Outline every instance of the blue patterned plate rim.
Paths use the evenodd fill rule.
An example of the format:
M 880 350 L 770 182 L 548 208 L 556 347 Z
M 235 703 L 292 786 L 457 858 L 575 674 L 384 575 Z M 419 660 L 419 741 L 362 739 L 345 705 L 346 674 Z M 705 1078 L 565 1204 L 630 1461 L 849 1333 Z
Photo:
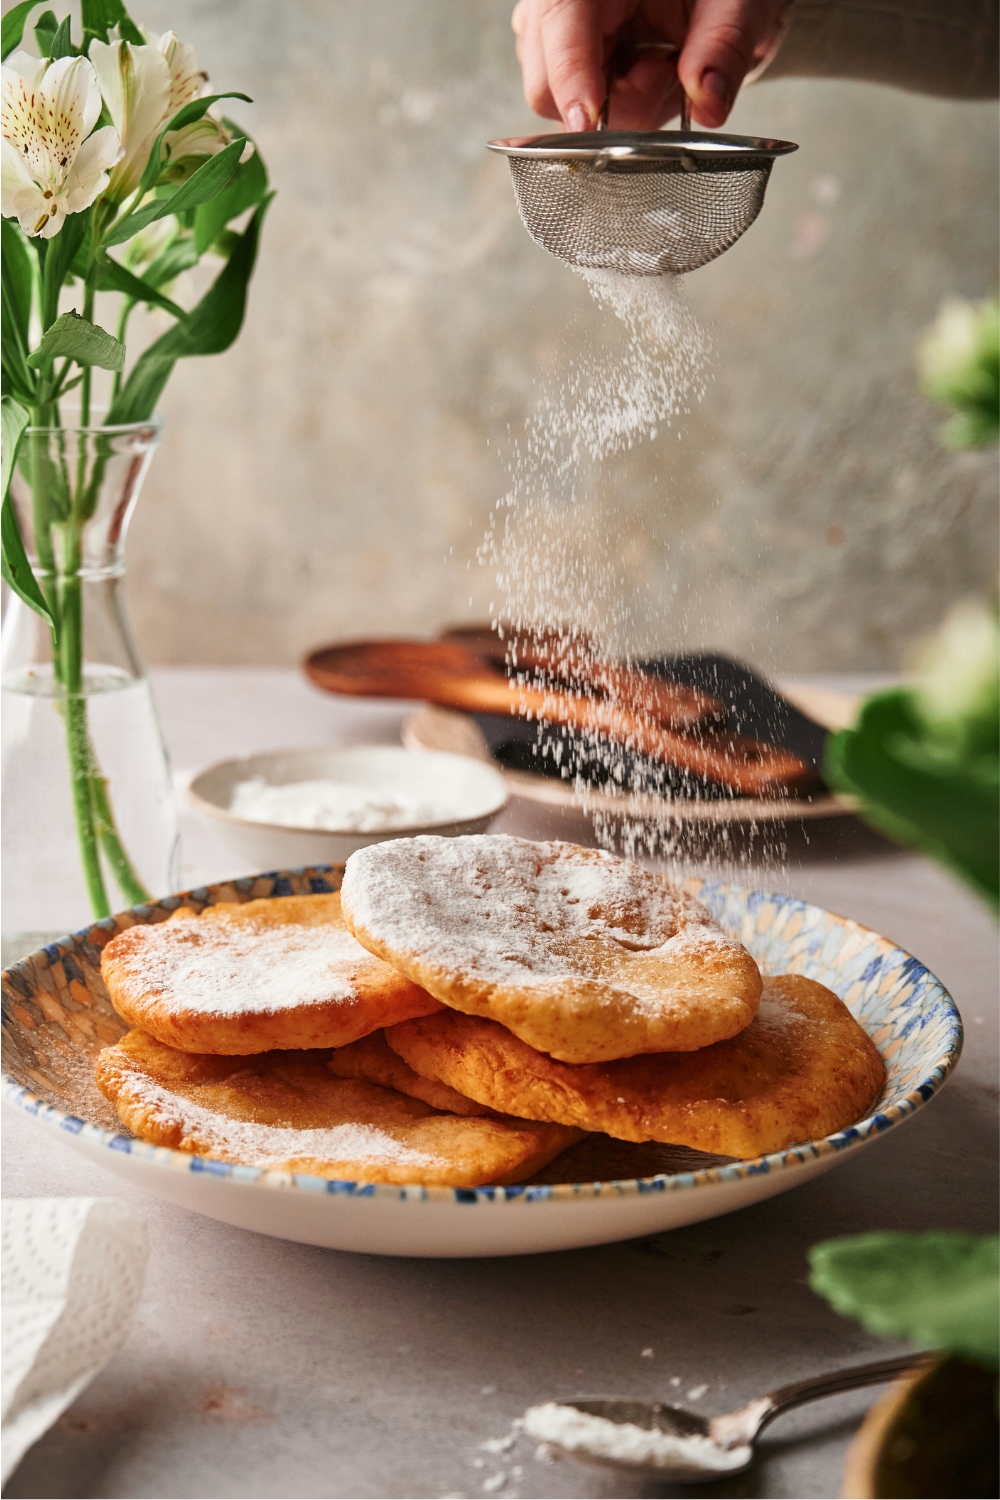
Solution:
M 491 1186 L 468 1188 L 362 1183 L 279 1172 L 228 1163 L 151 1144 L 90 1123 L 45 1102 L 5 1073 L 0 1074 L 3 1099 L 43 1123 L 93 1143 L 156 1165 L 242 1185 L 360 1198 L 388 1199 L 405 1202 L 526 1203 L 626 1197 L 715 1186 L 795 1168 L 857 1148 L 902 1122 L 934 1097 L 956 1066 L 962 1051 L 963 1027 L 954 1000 L 938 979 L 915 958 L 866 926 L 798 898 L 696 877 L 684 883 L 717 917 L 728 900 L 748 914 L 770 907 L 809 919 L 830 918 L 833 924 L 868 938 L 884 959 L 899 957 L 902 977 L 913 988 L 925 983 L 928 996 L 940 1004 L 947 1022 L 942 1051 L 928 1073 L 898 1101 L 842 1131 L 756 1158 L 682 1173 L 588 1183 Z M 27 977 L 31 965 L 43 958 L 47 966 L 58 961 L 94 930 L 113 931 L 122 917 L 146 922 L 157 908 L 167 914 L 187 900 L 199 905 L 213 904 L 213 892 L 224 891 L 218 899 L 247 898 L 261 894 L 260 882 L 273 881 L 271 895 L 290 895 L 295 878 L 315 892 L 337 890 L 322 877 L 343 866 L 317 865 L 291 870 L 276 871 L 196 888 L 102 919 L 25 957 L 2 973 Z

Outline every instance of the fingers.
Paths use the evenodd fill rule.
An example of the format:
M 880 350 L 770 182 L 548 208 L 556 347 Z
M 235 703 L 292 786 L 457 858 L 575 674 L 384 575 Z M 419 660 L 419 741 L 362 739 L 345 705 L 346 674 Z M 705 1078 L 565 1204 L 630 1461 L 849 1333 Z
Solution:
M 744 78 L 763 53 L 776 31 L 782 7 L 781 0 L 696 0 L 678 67 L 678 74 L 690 101 L 694 121 L 702 126 L 717 127 L 725 122 Z
M 513 13 L 511 23 L 515 33 L 515 49 L 521 66 L 525 99 L 531 109 L 544 118 L 558 120 L 560 113 L 549 89 L 541 34 L 539 5 L 532 0 L 520 0 Z
M 609 121 L 611 128 L 625 130 L 651 130 L 657 128 L 679 110 L 680 98 L 675 59 L 654 54 L 638 54 L 638 58 L 625 74 L 613 80 Z
M 547 86 L 560 116 L 570 131 L 587 131 L 596 127 L 605 96 L 604 53 L 602 14 L 607 8 L 596 0 L 543 0 L 537 7 L 539 32 Z

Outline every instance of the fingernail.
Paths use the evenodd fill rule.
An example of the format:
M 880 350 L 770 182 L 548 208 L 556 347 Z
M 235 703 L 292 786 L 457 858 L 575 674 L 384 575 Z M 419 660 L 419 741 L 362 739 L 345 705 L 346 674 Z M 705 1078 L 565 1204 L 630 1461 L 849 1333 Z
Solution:
M 729 88 L 727 80 L 716 70 L 709 69 L 703 73 L 701 81 L 703 89 L 714 96 L 726 106 L 729 101 Z
M 590 128 L 590 121 L 588 113 L 581 104 L 573 104 L 567 109 L 565 117 L 566 126 L 570 132 L 587 132 Z

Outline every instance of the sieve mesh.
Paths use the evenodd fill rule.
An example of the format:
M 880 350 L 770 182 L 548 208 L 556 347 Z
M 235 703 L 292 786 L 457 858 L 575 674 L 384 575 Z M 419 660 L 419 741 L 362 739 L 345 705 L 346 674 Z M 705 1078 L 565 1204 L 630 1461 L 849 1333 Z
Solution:
M 753 224 L 762 206 L 773 158 L 756 156 L 741 164 L 714 162 L 691 169 L 691 158 L 602 163 L 585 160 L 510 154 L 508 158 L 519 212 L 531 238 L 548 251 L 576 268 L 610 270 L 629 275 L 683 274 L 704 265 L 728 249 Z

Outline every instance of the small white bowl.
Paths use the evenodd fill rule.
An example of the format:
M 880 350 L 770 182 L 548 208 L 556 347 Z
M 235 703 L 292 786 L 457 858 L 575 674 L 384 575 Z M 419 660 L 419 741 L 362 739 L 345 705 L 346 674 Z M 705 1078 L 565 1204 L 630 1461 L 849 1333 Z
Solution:
M 379 745 L 291 750 L 254 755 L 217 763 L 196 775 L 187 791 L 193 809 L 217 822 L 228 845 L 254 868 L 274 868 L 343 861 L 357 849 L 389 839 L 426 834 L 450 836 L 483 832 L 506 803 L 509 793 L 502 774 L 486 764 L 443 752 L 409 751 L 401 747 Z M 455 815 L 450 821 L 366 831 L 301 828 L 250 820 L 228 810 L 237 784 L 257 776 L 270 785 L 284 785 L 301 781 L 326 780 L 369 788 L 380 793 L 445 800 L 454 806 Z

